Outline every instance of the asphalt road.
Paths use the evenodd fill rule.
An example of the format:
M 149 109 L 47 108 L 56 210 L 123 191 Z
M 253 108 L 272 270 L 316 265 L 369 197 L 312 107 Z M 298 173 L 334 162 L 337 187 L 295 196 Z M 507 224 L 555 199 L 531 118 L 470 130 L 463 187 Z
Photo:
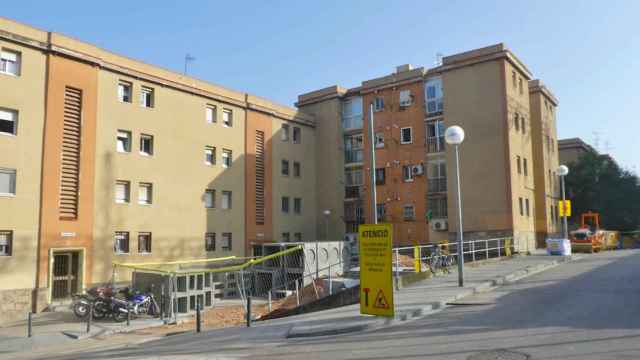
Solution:
M 49 359 L 235 359 L 243 358 L 262 359 L 439 359 L 497 359 L 491 356 L 498 350 L 503 351 L 502 359 L 640 359 L 640 250 L 609 252 L 587 256 L 583 259 L 562 265 L 490 292 L 467 297 L 445 310 L 422 319 L 365 333 L 307 339 L 253 338 L 230 342 L 218 333 L 177 336 L 124 348 L 45 357 Z

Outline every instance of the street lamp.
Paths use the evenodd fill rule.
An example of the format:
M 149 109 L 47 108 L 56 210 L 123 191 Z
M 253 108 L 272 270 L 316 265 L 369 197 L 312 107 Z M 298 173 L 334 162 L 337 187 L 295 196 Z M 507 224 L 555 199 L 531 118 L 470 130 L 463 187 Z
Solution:
M 463 129 L 459 126 L 451 126 L 445 130 L 445 140 L 449 145 L 453 145 L 455 149 L 456 169 L 457 198 L 458 206 L 458 216 L 459 228 L 458 232 L 459 234 L 457 247 L 458 259 L 458 279 L 459 287 L 464 287 L 464 278 L 463 274 L 464 266 L 463 237 L 462 206 L 460 178 L 459 153 L 459 146 L 464 140 L 465 134 Z
M 327 209 L 327 210 L 322 211 L 325 217 L 325 241 L 329 242 L 329 216 L 331 215 L 331 211 Z M 318 240 L 316 240 L 316 279 L 319 278 L 319 258 L 320 260 L 319 251 L 319 247 Z
M 569 168 L 565 165 L 560 165 L 557 170 L 559 176 L 561 181 L 562 200 L 563 220 L 563 231 L 564 239 L 568 239 L 568 231 L 567 216 L 567 212 L 565 192 L 565 178 L 569 172 Z

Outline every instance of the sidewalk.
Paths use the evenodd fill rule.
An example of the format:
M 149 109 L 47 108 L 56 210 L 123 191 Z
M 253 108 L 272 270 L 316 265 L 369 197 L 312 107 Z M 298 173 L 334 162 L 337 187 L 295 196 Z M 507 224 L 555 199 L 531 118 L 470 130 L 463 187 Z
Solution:
M 477 292 L 488 291 L 504 283 L 511 282 L 551 268 L 561 263 L 579 258 L 581 256 L 565 257 L 554 257 L 541 253 L 529 256 L 519 256 L 506 260 L 489 262 L 481 264 L 465 264 L 465 284 L 463 288 L 458 287 L 458 278 L 457 271 L 423 280 L 403 288 L 394 293 L 395 301 L 395 317 L 391 319 L 359 315 L 359 304 L 320 312 L 273 320 L 263 323 L 258 323 L 256 327 L 275 326 L 282 331 L 284 325 L 289 325 L 285 335 L 289 338 L 331 335 L 374 329 L 421 317 L 433 312 L 442 310 L 450 303 Z

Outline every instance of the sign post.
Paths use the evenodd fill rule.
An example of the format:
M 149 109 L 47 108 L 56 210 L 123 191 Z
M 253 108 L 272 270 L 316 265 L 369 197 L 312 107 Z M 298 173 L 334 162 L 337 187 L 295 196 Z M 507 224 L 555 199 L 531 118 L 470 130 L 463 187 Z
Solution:
M 558 203 L 558 208 L 559 216 L 562 217 L 571 217 L 572 214 L 571 209 L 571 201 L 569 200 L 560 200 Z
M 360 309 L 362 314 L 392 317 L 394 316 L 393 281 L 392 280 L 392 238 L 393 230 L 391 224 L 364 224 L 359 226 L 360 266 Z

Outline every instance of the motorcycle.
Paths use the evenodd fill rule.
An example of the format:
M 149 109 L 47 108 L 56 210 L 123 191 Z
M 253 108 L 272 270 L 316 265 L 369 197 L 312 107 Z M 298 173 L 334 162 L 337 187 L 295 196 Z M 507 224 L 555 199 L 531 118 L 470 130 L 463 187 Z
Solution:
M 144 315 L 148 315 L 157 316 L 159 308 L 152 293 L 146 294 L 137 293 L 131 294 L 127 287 L 120 292 L 124 295 L 124 298 L 113 297 L 111 300 L 111 313 L 114 321 L 119 322 L 126 320 L 129 311 L 133 316 Z
M 89 313 L 92 303 L 94 306 L 94 311 L 93 318 L 100 319 L 105 316 L 100 312 L 96 313 L 95 309 L 97 304 L 107 298 L 113 297 L 113 289 L 109 287 L 96 287 L 88 290 L 86 294 L 76 294 L 72 295 L 73 302 L 72 303 L 72 308 L 75 315 L 79 318 L 85 318 Z

